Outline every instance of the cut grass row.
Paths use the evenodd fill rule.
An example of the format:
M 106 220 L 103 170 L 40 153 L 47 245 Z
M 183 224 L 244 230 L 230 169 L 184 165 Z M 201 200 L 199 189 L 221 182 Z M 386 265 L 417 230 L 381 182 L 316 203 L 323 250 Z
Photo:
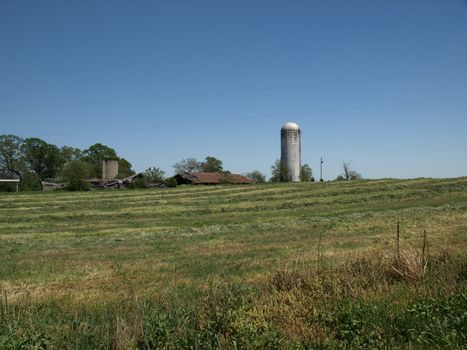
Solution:
M 334 334 L 329 325 L 335 322 L 337 328 L 345 326 L 347 317 L 336 310 L 366 314 L 374 306 L 382 317 L 374 322 L 388 322 L 388 329 L 395 331 L 390 319 L 406 312 L 409 304 L 417 304 L 417 295 L 447 299 L 462 292 L 465 285 L 464 269 L 467 246 L 467 178 L 447 179 L 388 180 L 302 184 L 272 184 L 244 186 L 192 187 L 156 190 L 101 191 L 83 193 L 64 192 L 5 194 L 0 196 L 0 288 L 8 297 L 10 305 L 24 311 L 25 317 L 0 321 L 0 337 L 17 322 L 18 329 L 53 329 L 58 322 L 66 329 L 73 318 L 78 327 L 91 323 L 95 330 L 68 330 L 82 335 L 76 339 L 64 329 L 60 336 L 67 338 L 75 348 L 97 347 L 100 336 L 108 346 L 118 347 L 121 341 L 143 348 L 157 338 L 163 348 L 177 348 L 184 342 L 232 346 L 234 340 L 250 349 L 268 339 L 279 340 L 277 347 L 305 346 L 311 344 L 344 344 L 355 347 L 342 333 Z M 443 267 L 437 267 L 421 282 L 377 280 L 371 290 L 361 287 L 366 274 L 353 272 L 349 291 L 343 292 L 336 285 L 345 275 L 339 264 L 352 264 L 363 256 L 394 252 L 395 222 L 401 221 L 403 246 L 419 250 L 423 229 L 428 231 L 431 256 L 443 257 L 447 250 L 450 257 Z M 212 329 L 212 322 L 219 322 L 203 303 L 212 294 L 219 312 L 233 316 Z M 240 288 L 240 304 L 222 308 L 222 297 L 215 293 L 232 293 L 231 288 Z M 318 250 L 322 251 L 330 278 L 316 282 Z M 329 303 L 313 305 L 316 295 L 306 288 L 329 290 Z M 275 274 L 292 283 L 292 290 L 277 289 Z M 43 339 L 59 346 L 60 329 L 56 329 Z M 354 309 L 347 301 L 356 297 L 365 299 L 362 309 Z M 403 308 L 385 306 L 389 300 L 402 302 Z M 182 324 L 184 317 L 197 332 L 192 333 Z M 134 311 L 135 300 L 144 300 L 145 306 Z M 381 266 L 373 262 L 367 272 L 380 271 Z M 369 337 L 361 341 L 366 346 L 377 339 Z M 333 321 L 327 322 L 316 315 L 330 317 Z M 381 331 L 380 338 L 389 339 L 389 335 Z M 437 276 L 444 268 L 446 278 Z M 21 338 L 14 332 L 11 339 Z M 44 308 L 54 314 L 44 314 Z M 158 332 L 171 335 L 164 338 Z M 457 336 L 453 344 L 460 344 Z

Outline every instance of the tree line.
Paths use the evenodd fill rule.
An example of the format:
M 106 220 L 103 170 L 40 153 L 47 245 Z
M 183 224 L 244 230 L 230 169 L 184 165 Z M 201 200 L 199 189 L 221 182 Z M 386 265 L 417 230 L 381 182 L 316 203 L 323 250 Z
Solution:
M 48 181 L 67 182 L 72 186 L 87 186 L 81 179 L 100 177 L 102 160 L 107 159 L 118 160 L 119 168 L 118 178 L 124 178 L 134 174 L 131 163 L 127 160 L 118 156 L 114 149 L 100 143 L 94 144 L 83 150 L 74 147 L 64 146 L 60 148 L 39 138 L 24 138 L 14 135 L 2 134 L 0 138 L 0 178 L 16 178 L 20 180 L 20 189 L 25 190 L 36 190 L 41 189 L 41 181 Z
M 122 179 L 135 174 L 130 162 L 116 153 L 115 149 L 100 143 L 96 143 L 83 150 L 68 146 L 58 147 L 39 138 L 24 138 L 14 135 L 2 134 L 0 138 L 0 178 L 16 178 L 20 180 L 20 190 L 40 190 L 42 181 L 61 182 L 67 183 L 68 189 L 75 190 L 84 190 L 89 189 L 89 183 L 86 179 L 101 177 L 103 160 L 118 160 L 119 168 L 117 178 Z M 173 164 L 174 174 L 180 174 L 186 172 L 210 172 L 230 174 L 224 167 L 222 161 L 212 156 L 207 156 L 203 161 L 199 161 L 195 158 L 187 158 Z M 271 167 L 272 175 L 268 181 L 260 171 L 256 170 L 243 174 L 257 183 L 274 182 L 290 182 L 291 178 L 287 166 L 278 159 Z M 168 187 L 177 185 L 172 177 L 167 178 L 164 171 L 157 167 L 150 167 L 143 172 L 145 180 L 136 183 L 138 187 L 144 187 L 148 183 L 165 183 Z M 343 161 L 341 168 L 341 173 L 336 180 L 351 180 L 360 179 L 361 175 L 353 169 L 350 162 Z M 311 167 L 305 163 L 301 168 L 300 178 L 302 182 L 308 182 L 315 181 Z M 8 190 L 8 185 L 0 183 L 0 190 Z

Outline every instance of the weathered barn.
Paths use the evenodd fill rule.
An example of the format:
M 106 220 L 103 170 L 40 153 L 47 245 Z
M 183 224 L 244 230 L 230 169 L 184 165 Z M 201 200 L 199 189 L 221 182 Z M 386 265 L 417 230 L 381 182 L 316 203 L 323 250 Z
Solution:
M 178 174 L 174 177 L 176 180 L 178 185 L 184 184 L 199 185 L 207 185 L 230 184 L 249 184 L 254 182 L 252 180 L 244 176 L 238 174 L 218 173 L 205 173 L 188 173 Z

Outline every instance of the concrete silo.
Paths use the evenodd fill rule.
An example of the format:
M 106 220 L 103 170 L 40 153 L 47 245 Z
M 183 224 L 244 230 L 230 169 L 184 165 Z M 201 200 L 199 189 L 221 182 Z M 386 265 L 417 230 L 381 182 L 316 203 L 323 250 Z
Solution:
M 301 132 L 299 126 L 295 123 L 291 122 L 287 122 L 282 126 L 281 131 L 281 162 L 287 166 L 289 172 L 290 180 L 294 182 L 300 181 L 301 163 Z
M 117 176 L 119 168 L 119 164 L 118 160 L 103 160 L 102 163 L 102 179 L 115 179 Z

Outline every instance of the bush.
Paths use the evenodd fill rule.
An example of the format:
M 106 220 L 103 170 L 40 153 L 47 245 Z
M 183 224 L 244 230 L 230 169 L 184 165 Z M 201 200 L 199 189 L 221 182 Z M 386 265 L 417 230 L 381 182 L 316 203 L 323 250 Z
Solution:
M 311 167 L 307 164 L 305 164 L 301 166 L 300 173 L 300 181 L 305 182 L 310 182 L 314 181 L 314 179 L 312 175 L 312 171 Z
M 139 189 L 143 188 L 147 188 L 147 186 L 145 180 L 146 179 L 141 178 L 137 178 L 133 180 L 133 182 L 134 188 L 138 188 Z
M 255 170 L 251 172 L 245 174 L 245 176 L 252 180 L 256 183 L 265 183 L 266 181 L 265 175 L 260 172 L 261 171 Z
M 165 183 L 167 187 L 173 188 L 177 186 L 177 182 L 175 178 L 174 177 L 166 179 Z
M 34 172 L 29 171 L 25 172 L 24 172 L 23 176 L 19 185 L 19 189 L 22 191 L 36 191 L 41 190 L 41 182 L 40 180 Z
M 16 184 L 14 183 L 0 183 L 0 192 L 15 192 L 16 190 Z
M 156 183 L 161 182 L 163 182 L 165 178 L 165 172 L 159 168 L 155 167 L 151 167 L 147 169 L 143 172 L 145 179 L 146 179 L 150 182 Z
M 73 191 L 86 191 L 90 189 L 90 184 L 86 179 L 90 177 L 91 169 L 87 163 L 79 160 L 75 160 L 67 163 L 64 169 L 63 174 L 63 178 L 66 183 L 67 181 L 67 189 Z

